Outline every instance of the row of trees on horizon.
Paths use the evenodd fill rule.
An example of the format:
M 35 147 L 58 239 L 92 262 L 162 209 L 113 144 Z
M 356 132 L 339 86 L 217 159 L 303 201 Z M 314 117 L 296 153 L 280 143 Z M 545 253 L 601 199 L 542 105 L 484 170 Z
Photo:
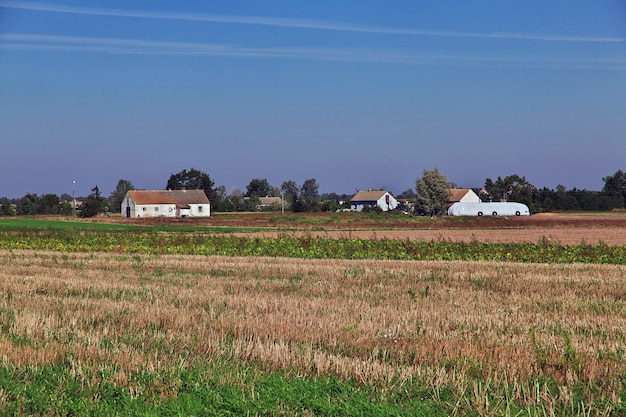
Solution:
M 280 197 L 288 209 L 295 212 L 334 211 L 349 207 L 351 194 L 319 193 L 319 185 L 315 178 L 307 179 L 301 186 L 292 180 L 285 181 L 279 186 L 271 185 L 265 178 L 253 178 L 247 186 L 245 192 L 235 188 L 228 194 L 224 185 L 216 186 L 208 173 L 193 168 L 171 174 L 164 189 L 203 189 L 211 203 L 212 211 L 223 212 L 258 211 L 261 197 Z M 525 177 L 515 174 L 495 179 L 487 178 L 483 187 L 474 190 L 483 201 L 513 201 L 526 204 L 533 213 L 557 211 L 603 211 L 626 208 L 626 175 L 621 169 L 603 179 L 604 186 L 601 192 L 567 188 L 559 184 L 555 189 L 538 188 L 527 181 Z M 122 201 L 128 191 L 136 189 L 130 180 L 120 179 L 108 198 L 103 196 L 97 184 L 87 197 L 75 197 L 78 204 L 74 205 L 74 197 L 67 194 L 47 194 L 40 196 L 29 193 L 22 198 L 11 201 L 6 197 L 2 198 L 0 205 L 0 216 L 56 214 L 85 217 L 91 217 L 101 213 L 119 213 Z M 422 177 L 417 177 L 415 189 L 408 189 L 395 197 L 402 203 L 398 209 L 420 215 L 440 215 L 445 213 L 450 188 L 456 188 L 455 184 L 450 182 L 436 169 L 424 170 Z M 267 210 L 281 210 L 281 204 L 263 208 Z

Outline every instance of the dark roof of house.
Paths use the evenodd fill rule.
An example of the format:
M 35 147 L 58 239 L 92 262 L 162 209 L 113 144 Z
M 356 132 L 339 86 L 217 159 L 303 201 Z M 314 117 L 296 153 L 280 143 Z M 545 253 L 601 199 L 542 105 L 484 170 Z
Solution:
M 473 191 L 470 189 L 451 189 L 450 192 L 449 197 L 449 201 L 452 202 L 459 202 L 468 192 Z
M 133 190 L 128 192 L 128 193 L 135 203 L 140 205 L 163 204 L 174 204 L 181 208 L 189 208 L 189 204 L 209 204 L 208 198 L 203 190 Z
M 360 191 L 352 197 L 351 202 L 366 201 L 376 201 L 380 199 L 388 191 L 380 190 L 368 190 L 366 191 Z

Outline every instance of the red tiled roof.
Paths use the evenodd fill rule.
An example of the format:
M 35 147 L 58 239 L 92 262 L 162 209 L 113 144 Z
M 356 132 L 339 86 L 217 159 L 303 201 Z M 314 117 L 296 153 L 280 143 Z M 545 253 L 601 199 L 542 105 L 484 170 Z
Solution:
M 163 204 L 174 204 L 182 208 L 188 208 L 190 204 L 209 204 L 208 198 L 203 190 L 133 190 L 128 192 L 130 196 L 136 204 L 140 205 Z

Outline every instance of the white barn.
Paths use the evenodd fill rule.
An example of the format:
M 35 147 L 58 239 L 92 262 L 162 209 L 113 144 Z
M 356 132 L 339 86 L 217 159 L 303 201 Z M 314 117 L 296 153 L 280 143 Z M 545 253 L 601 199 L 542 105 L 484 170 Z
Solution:
M 202 190 L 132 190 L 127 192 L 121 206 L 121 215 L 126 218 L 143 217 L 210 217 L 210 203 L 204 191 Z
M 478 195 L 471 189 L 451 189 L 449 196 L 449 202 L 450 204 L 458 202 L 469 203 L 477 203 L 481 201 Z
M 369 190 L 365 191 L 360 191 L 351 198 L 351 210 L 356 211 L 362 211 L 364 207 L 372 207 L 370 208 L 378 207 L 384 211 L 394 210 L 398 206 L 398 202 L 389 192 L 382 190 Z

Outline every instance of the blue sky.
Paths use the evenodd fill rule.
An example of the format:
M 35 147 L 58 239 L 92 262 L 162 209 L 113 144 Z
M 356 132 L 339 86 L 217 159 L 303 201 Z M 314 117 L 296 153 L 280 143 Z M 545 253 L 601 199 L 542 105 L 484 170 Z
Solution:
M 108 196 L 120 179 L 128 179 L 138 188 L 163 189 L 170 174 L 194 167 L 208 173 L 218 186 L 244 189 L 252 178 L 267 178 L 271 184 L 317 178 L 321 192 L 353 193 L 357 189 L 385 187 L 396 194 L 412 187 L 425 169 L 437 168 L 460 187 L 481 187 L 487 179 L 519 173 L 536 186 L 600 190 L 603 177 L 626 168 L 626 4 L 623 0 L 417 1 L 144 1 L 0 1 L 0 196 L 20 197 L 28 193 L 71 193 L 74 180 L 77 195 L 87 195 L 95 184 Z

